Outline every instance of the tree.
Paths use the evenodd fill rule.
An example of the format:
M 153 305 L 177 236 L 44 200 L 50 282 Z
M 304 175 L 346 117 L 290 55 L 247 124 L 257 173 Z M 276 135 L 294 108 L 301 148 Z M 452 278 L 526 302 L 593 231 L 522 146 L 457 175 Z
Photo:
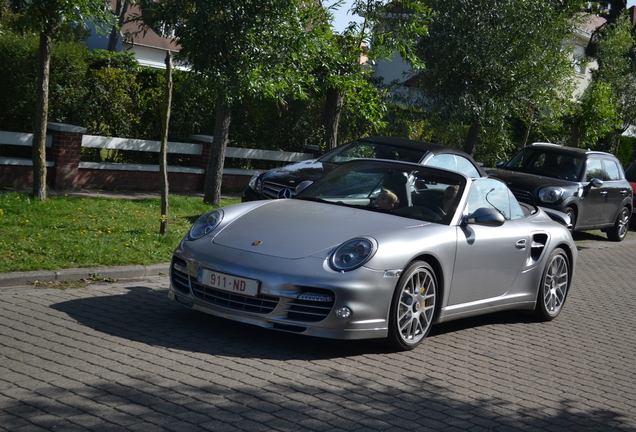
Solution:
M 52 40 L 64 25 L 73 24 L 86 24 L 93 21 L 97 28 L 109 22 L 111 16 L 108 3 L 104 0 L 9 0 L 12 11 L 18 15 L 17 24 L 25 30 L 33 31 L 39 34 L 39 48 L 37 82 L 37 100 L 35 108 L 35 118 L 33 142 L 33 196 L 42 201 L 46 200 L 46 161 L 45 156 L 46 126 L 48 118 L 49 86 L 49 77 Z
M 608 22 L 596 33 L 595 55 L 599 66 L 597 70 L 593 71 L 593 86 L 589 89 L 593 91 L 602 88 L 609 93 L 608 97 L 613 101 L 615 113 L 621 121 L 617 122 L 615 116 L 605 117 L 603 124 L 598 124 L 599 127 L 611 129 L 615 138 L 614 146 L 617 150 L 621 134 L 625 132 L 630 126 L 636 124 L 636 60 L 634 53 L 636 46 L 634 38 L 634 29 L 624 8 L 622 14 L 616 17 L 613 23 Z
M 355 98 L 356 93 L 364 93 L 367 98 L 364 103 L 358 104 L 357 108 L 366 111 L 368 118 L 379 125 L 383 110 L 378 108 L 382 94 L 380 91 L 372 91 L 372 84 L 368 78 L 371 71 L 369 63 L 382 60 L 388 60 L 397 53 L 416 70 L 422 65 L 416 53 L 417 42 L 427 33 L 428 10 L 420 0 L 407 0 L 398 2 L 377 0 L 354 0 L 349 11 L 364 18 L 359 22 L 351 22 L 342 34 L 334 34 L 331 28 L 323 29 L 318 26 L 311 30 L 317 35 L 314 45 L 319 53 L 312 58 L 319 61 L 314 68 L 317 88 L 325 97 L 325 107 L 323 113 L 323 122 L 325 129 L 325 143 L 328 150 L 338 145 L 338 127 L 343 108 L 348 99 Z M 338 1 L 327 10 L 340 8 L 343 1 Z M 323 25 L 330 19 L 317 20 Z
M 419 49 L 426 68 L 418 78 L 419 88 L 423 91 L 423 108 L 469 125 L 464 147 L 469 154 L 474 154 L 482 127 L 487 124 L 505 124 L 505 119 L 514 117 L 530 119 L 528 113 L 538 112 L 554 101 L 567 101 L 571 96 L 572 62 L 568 48 L 564 43 L 572 34 L 584 2 L 579 0 L 560 1 L 530 0 L 430 0 L 426 2 L 433 8 L 428 38 L 422 39 Z
M 308 24 L 305 20 L 309 7 L 300 7 L 306 3 L 300 0 L 255 0 L 239 2 L 232 0 L 221 0 L 213 2 L 202 0 L 147 0 L 140 3 L 145 20 L 156 28 L 163 25 L 172 28 L 181 48 L 177 59 L 190 65 L 195 72 L 209 79 L 216 93 L 216 117 L 213 148 L 206 174 L 204 201 L 216 204 L 220 203 L 222 172 L 226 149 L 229 139 L 229 126 L 231 122 L 231 106 L 246 96 L 279 98 L 289 94 L 304 98 L 306 88 L 305 83 L 307 76 L 304 72 L 303 54 Z
M 129 6 L 130 6 L 130 1 L 126 0 L 116 0 L 115 10 L 113 11 L 116 21 L 117 19 L 116 23 L 112 26 L 109 38 L 109 41 L 107 50 L 112 52 L 116 51 L 119 43 L 120 37 L 120 28 L 124 25 Z

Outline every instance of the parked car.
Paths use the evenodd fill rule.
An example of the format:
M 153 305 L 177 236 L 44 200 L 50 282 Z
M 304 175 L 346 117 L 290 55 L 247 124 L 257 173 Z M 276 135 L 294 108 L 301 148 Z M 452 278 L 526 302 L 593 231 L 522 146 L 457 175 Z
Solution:
M 577 251 L 570 232 L 565 226 L 567 215 L 552 211 L 552 215 L 533 205 L 519 203 L 502 181 L 487 177 L 471 178 L 461 173 L 409 163 L 380 160 L 358 160 L 342 165 L 300 192 L 296 199 L 251 201 L 214 210 L 200 217 L 175 250 L 171 264 L 169 297 L 185 306 L 217 316 L 280 331 L 327 338 L 346 339 L 386 338 L 396 350 L 409 350 L 421 343 L 435 323 L 510 309 L 533 311 L 539 320 L 553 320 L 562 309 L 574 274 Z M 375 200 L 382 194 L 396 195 L 391 210 L 382 209 Z
M 609 240 L 622 241 L 627 234 L 634 203 L 632 189 L 625 176 L 622 166 L 615 156 L 607 153 L 544 143 L 535 143 L 520 150 L 507 163 L 498 165 L 500 169 L 487 171 L 490 176 L 501 179 L 508 185 L 519 201 L 526 202 L 536 202 L 538 205 L 562 211 L 570 216 L 573 231 L 599 229 L 607 233 Z
M 306 180 L 315 181 L 340 165 L 353 159 L 366 158 L 386 159 L 417 163 L 454 170 L 465 174 L 471 177 L 478 177 L 486 175 L 482 167 L 468 154 L 460 150 L 433 143 L 390 137 L 372 137 L 355 140 L 340 146 L 316 159 L 299 162 L 264 172 L 253 176 L 243 194 L 242 202 L 263 199 L 293 198 L 296 194 L 296 188 L 301 182 Z
M 625 176 L 632 188 L 633 196 L 633 205 L 632 210 L 636 204 L 636 161 L 632 161 L 628 166 L 625 171 Z M 636 224 L 636 212 L 632 211 L 631 224 Z

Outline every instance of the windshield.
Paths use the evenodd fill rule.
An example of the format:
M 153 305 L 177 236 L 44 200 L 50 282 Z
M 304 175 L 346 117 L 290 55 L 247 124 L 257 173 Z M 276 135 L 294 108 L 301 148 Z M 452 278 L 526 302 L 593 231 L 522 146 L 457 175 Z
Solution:
M 534 147 L 526 147 L 516 154 L 509 162 L 504 165 L 504 169 L 571 181 L 580 181 L 580 177 L 584 166 L 584 158 L 568 154 L 543 149 Z
M 364 141 L 352 141 L 328 153 L 319 159 L 320 161 L 339 165 L 355 159 L 367 159 L 371 158 L 395 160 L 400 161 L 418 163 L 422 160 L 426 152 L 404 148 L 389 144 Z
M 466 180 L 464 176 L 433 168 L 419 167 L 406 164 L 367 160 L 351 162 L 340 167 L 313 184 L 298 195 L 298 199 L 315 200 L 336 204 L 361 208 L 371 211 L 383 212 L 425 221 L 444 223 L 449 223 L 455 212 L 466 185 Z

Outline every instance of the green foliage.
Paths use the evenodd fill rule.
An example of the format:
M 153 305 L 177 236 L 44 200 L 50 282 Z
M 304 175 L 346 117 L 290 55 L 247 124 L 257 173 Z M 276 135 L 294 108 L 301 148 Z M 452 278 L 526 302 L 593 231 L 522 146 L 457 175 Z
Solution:
M 10 32 L 4 32 L 0 37 L 0 76 L 2 76 L 0 83 L 0 130 L 21 132 L 32 130 L 34 118 L 33 114 L 36 97 L 36 89 L 37 53 L 38 39 L 34 37 L 23 37 Z
M 582 97 L 581 102 L 574 114 L 574 118 L 578 128 L 578 145 L 582 147 L 595 148 L 598 142 L 603 136 L 619 127 L 620 123 L 620 119 L 617 109 L 614 92 L 609 84 L 601 81 L 596 81 L 591 84 Z
M 530 121 L 526 114 L 540 111 L 571 94 L 570 83 L 572 67 L 567 50 L 563 50 L 563 43 L 571 34 L 576 23 L 575 12 L 582 10 L 583 1 L 559 2 L 559 6 L 543 0 L 458 0 L 454 1 L 431 0 L 426 3 L 433 8 L 428 37 L 422 40 L 419 51 L 427 67 L 421 74 L 420 80 L 428 109 L 467 124 L 497 125 L 514 116 Z

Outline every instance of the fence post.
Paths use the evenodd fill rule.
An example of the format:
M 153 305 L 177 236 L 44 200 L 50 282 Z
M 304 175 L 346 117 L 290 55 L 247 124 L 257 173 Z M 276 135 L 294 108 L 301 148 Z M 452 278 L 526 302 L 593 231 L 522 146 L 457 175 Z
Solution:
M 211 149 L 214 137 L 207 135 L 191 135 L 190 139 L 195 143 L 201 144 L 201 157 L 193 157 L 191 163 L 194 167 L 204 169 L 206 172 L 211 154 Z M 205 173 L 204 176 L 205 179 Z
M 52 160 L 55 164 L 53 180 L 53 187 L 57 189 L 73 189 L 77 184 L 79 173 L 79 166 L 81 155 L 82 138 L 86 132 L 86 128 L 65 124 L 48 122 L 47 127 L 47 134 L 51 135 L 52 139 L 50 152 Z

